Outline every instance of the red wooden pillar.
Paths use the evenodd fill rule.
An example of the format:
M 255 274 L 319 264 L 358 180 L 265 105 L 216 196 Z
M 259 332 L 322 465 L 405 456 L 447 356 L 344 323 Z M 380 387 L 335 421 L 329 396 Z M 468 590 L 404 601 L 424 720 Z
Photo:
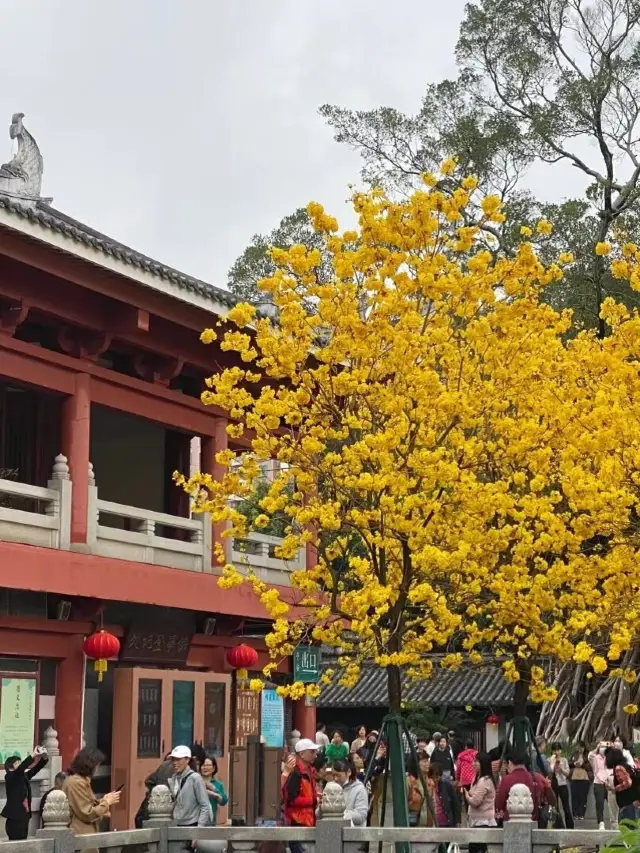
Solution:
M 298 730 L 303 738 L 308 738 L 315 741 L 316 730 L 316 708 L 315 704 L 307 704 L 310 700 L 306 699 L 303 699 L 293 702 L 293 728 Z
M 203 436 L 201 440 L 201 456 L 200 467 L 202 472 L 210 474 L 214 480 L 221 480 L 228 469 L 216 461 L 215 457 L 218 452 L 228 448 L 228 435 L 226 431 L 228 420 L 224 418 L 216 418 L 213 436 Z M 213 545 L 219 543 L 226 546 L 228 540 L 222 539 L 223 524 L 213 524 Z M 212 549 L 212 565 L 218 566 L 215 556 Z
M 85 672 L 85 662 L 82 647 L 83 638 L 78 636 L 76 646 L 70 654 L 59 662 L 57 673 L 55 709 L 55 725 L 58 735 L 63 769 L 67 768 L 76 753 L 82 746 L 82 721 Z
M 317 548 L 315 543 L 306 543 L 306 569 L 310 570 L 315 568 L 318 562 L 317 557 Z
M 86 543 L 87 539 L 88 482 L 88 472 L 90 457 L 90 408 L 91 404 L 90 385 L 90 375 L 80 372 L 76 375 L 75 392 L 64 401 L 62 408 L 62 451 L 68 460 L 72 485 L 71 537 L 71 542 Z
M 316 730 L 317 732 L 316 707 L 312 700 L 305 698 L 294 702 L 293 707 L 293 727 L 301 732 L 301 737 L 309 738 L 315 740 Z M 315 543 L 306 543 L 306 570 L 314 569 L 317 564 L 317 549 Z

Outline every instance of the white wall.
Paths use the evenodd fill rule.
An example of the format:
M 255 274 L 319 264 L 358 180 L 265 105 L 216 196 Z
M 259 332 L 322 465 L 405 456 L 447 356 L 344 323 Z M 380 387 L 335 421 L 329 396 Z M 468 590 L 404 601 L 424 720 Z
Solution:
M 487 723 L 485 723 L 485 738 L 486 750 L 487 752 L 498 746 L 501 734 L 498 725 Z M 502 736 L 506 733 L 503 731 Z

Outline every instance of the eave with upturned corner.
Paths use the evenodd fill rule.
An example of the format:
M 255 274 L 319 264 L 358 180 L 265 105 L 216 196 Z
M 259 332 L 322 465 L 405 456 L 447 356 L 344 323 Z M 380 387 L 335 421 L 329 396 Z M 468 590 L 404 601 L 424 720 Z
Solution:
M 56 580 L 71 589 L 78 559 L 86 555 L 130 565 L 138 561 L 164 568 L 162 585 L 147 589 L 145 601 L 152 604 L 154 595 L 180 602 L 189 576 L 183 570 L 202 573 L 193 589 L 207 589 L 223 605 L 215 580 L 217 565 L 211 550 L 223 531 L 189 518 L 187 497 L 168 483 L 172 464 L 184 471 L 191 439 L 200 441 L 200 468 L 220 477 L 223 472 L 214 455 L 226 447 L 246 447 L 251 435 L 238 442 L 227 440 L 225 413 L 200 403 L 205 377 L 238 362 L 235 355 L 199 341 L 200 330 L 215 323 L 234 302 L 230 294 L 159 263 L 64 215 L 40 197 L 42 158 L 19 113 L 11 124 L 11 135 L 18 140 L 19 152 L 11 163 L 0 167 L 0 381 L 47 395 L 47 404 L 38 418 L 46 424 L 45 432 L 57 435 L 38 456 L 53 458 L 30 474 L 30 482 L 0 480 L 0 493 L 10 504 L 0 522 L 0 539 L 10 540 L 4 560 L 0 556 L 0 579 L 17 542 L 38 548 L 39 580 L 23 579 L 42 589 L 50 575 L 46 547 L 58 549 L 55 561 Z M 118 412 L 171 432 L 171 457 L 164 461 L 164 505 L 149 509 L 127 500 L 104 497 L 105 462 L 90 458 L 93 420 L 106 412 Z M 274 557 L 274 542 L 256 535 L 253 542 L 225 544 L 231 560 L 249 560 L 277 585 L 288 589 L 288 571 L 305 566 L 304 553 L 289 567 Z M 12 511 L 11 502 L 42 507 L 45 518 L 24 510 Z M 131 590 L 116 593 L 126 599 L 140 594 L 131 583 Z M 109 515 L 118 516 L 116 529 L 105 525 Z M 127 468 L 122 476 L 136 475 Z

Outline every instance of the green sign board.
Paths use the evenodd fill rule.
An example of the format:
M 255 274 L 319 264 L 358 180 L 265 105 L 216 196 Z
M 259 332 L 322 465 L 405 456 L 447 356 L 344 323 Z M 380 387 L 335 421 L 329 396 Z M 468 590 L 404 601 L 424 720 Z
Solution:
M 320 648 L 316 646 L 304 645 L 300 645 L 294 650 L 293 661 L 293 665 L 294 681 L 306 683 L 317 683 L 320 676 L 320 667 L 321 659 Z
M 35 678 L 19 678 L 7 677 L 1 679 L 0 708 L 0 761 L 4 762 L 9 757 L 14 755 L 23 758 L 33 753 L 35 732 L 36 714 L 37 683 Z

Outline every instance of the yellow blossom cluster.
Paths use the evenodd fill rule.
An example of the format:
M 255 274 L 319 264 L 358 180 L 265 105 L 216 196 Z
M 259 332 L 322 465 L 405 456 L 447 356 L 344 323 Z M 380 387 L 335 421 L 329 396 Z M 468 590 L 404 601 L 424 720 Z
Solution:
M 317 202 L 308 207 L 311 220 L 324 241 L 326 259 L 302 246 L 273 250 L 276 274 L 260 283 L 280 311 L 278 321 L 257 317 L 251 306 L 237 305 L 220 325 L 219 346 L 237 353 L 243 363 L 209 378 L 203 401 L 228 413 L 230 436 L 250 435 L 250 452 L 216 457 L 227 473 L 215 479 L 205 472 L 181 481 L 199 508 L 227 525 L 226 536 L 245 536 L 248 522 L 229 500 L 251 494 L 263 461 L 276 459 L 285 464 L 261 501 L 258 530 L 283 513 L 291 522 L 277 552 L 286 561 L 306 547 L 317 556 L 309 570 L 291 574 L 303 613 L 294 616 L 279 592 L 236 566 L 223 566 L 220 586 L 250 582 L 275 624 L 267 643 L 273 661 L 304 639 L 341 649 L 335 677 L 344 685 L 355 685 L 366 662 L 386 668 L 393 694 L 403 669 L 416 678 L 430 677 L 435 655 L 447 650 L 441 665 L 453 669 L 497 658 L 517 691 L 523 683 L 537 702 L 555 698 L 538 663 L 546 658 L 582 663 L 601 674 L 634 643 L 639 608 L 640 426 L 640 316 L 608 300 L 602 310 L 610 333 L 602 341 L 589 332 L 574 333 L 570 312 L 556 313 L 542 298 L 546 286 L 561 279 L 570 254 L 545 267 L 531 244 L 534 228 L 522 227 L 523 240 L 513 257 L 495 258 L 480 235 L 484 223 L 504 219 L 498 197 L 475 198 L 477 181 L 465 177 L 451 193 L 440 191 L 438 177 L 425 175 L 423 188 L 404 201 L 391 201 L 380 190 L 353 196 L 358 231 L 340 234 L 337 222 Z M 640 291 L 640 257 L 635 245 L 598 244 L 594 251 L 612 265 L 612 273 Z M 315 689 L 297 683 L 279 690 L 294 698 L 315 694 Z M 331 282 L 316 273 L 328 257 L 334 272 Z M 440 173 L 455 176 L 457 162 L 447 160 Z M 538 236 L 552 233 L 544 219 L 534 226 Z M 213 341 L 217 333 L 206 329 L 202 340 Z M 464 211 L 480 211 L 475 225 Z

